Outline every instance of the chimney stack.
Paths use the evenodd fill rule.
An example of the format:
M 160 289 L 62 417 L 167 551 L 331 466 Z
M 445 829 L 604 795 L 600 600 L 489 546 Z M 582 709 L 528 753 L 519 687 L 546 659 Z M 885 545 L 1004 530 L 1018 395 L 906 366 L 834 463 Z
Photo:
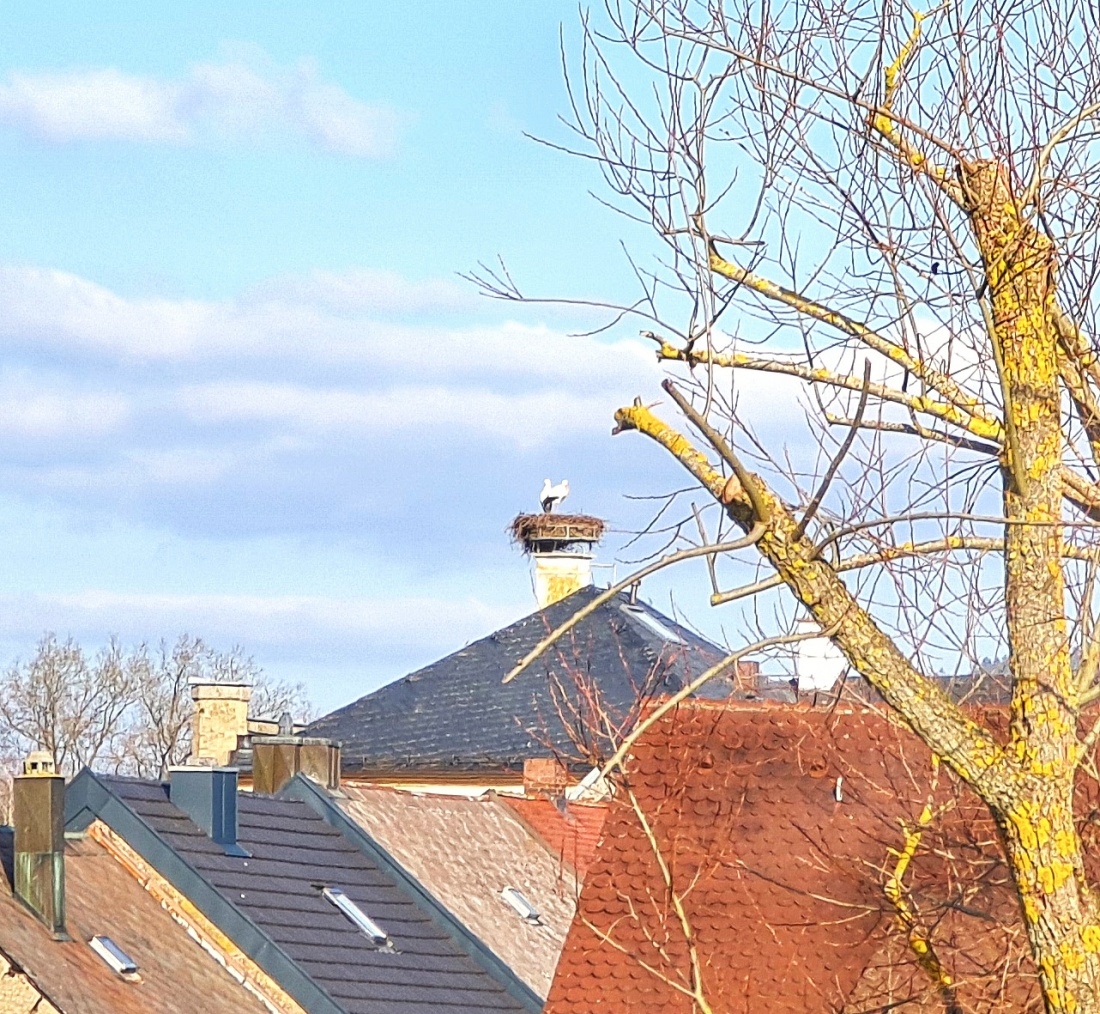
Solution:
M 737 691 L 750 695 L 754 695 L 760 690 L 760 662 L 740 660 L 736 662 L 733 677 L 734 686 Z
M 327 739 L 288 735 L 252 737 L 253 761 L 253 792 L 272 795 L 277 793 L 300 771 L 330 791 L 338 789 L 340 780 L 341 749 L 339 744 Z
M 169 796 L 171 803 L 182 810 L 229 856 L 248 857 L 249 853 L 239 846 L 237 839 L 237 800 L 238 772 L 236 768 L 199 766 L 184 766 L 170 768 Z
M 13 795 L 14 833 L 14 886 L 16 895 L 50 931 L 56 939 L 68 939 L 65 929 L 64 836 L 64 778 L 55 772 L 52 757 L 44 751 L 35 751 L 24 762 L 24 775 L 14 778 Z
M 528 758 L 524 760 L 523 770 L 524 794 L 530 796 L 545 795 L 555 799 L 564 796 L 570 782 L 568 769 L 557 758 L 548 757 L 544 758 Z
M 593 557 L 591 553 L 563 552 L 534 553 L 534 589 L 539 608 L 545 608 L 571 595 L 578 590 L 593 585 L 591 565 Z
M 605 525 L 601 519 L 584 515 L 562 515 L 546 512 L 540 514 L 518 515 L 511 524 L 512 537 L 534 561 L 533 584 L 539 608 L 545 608 L 592 584 L 593 547 L 602 537 Z
M 253 688 L 249 685 L 212 682 L 192 683 L 191 694 L 194 704 L 191 756 L 188 763 L 226 766 L 238 748 L 239 740 L 248 734 L 248 710 Z

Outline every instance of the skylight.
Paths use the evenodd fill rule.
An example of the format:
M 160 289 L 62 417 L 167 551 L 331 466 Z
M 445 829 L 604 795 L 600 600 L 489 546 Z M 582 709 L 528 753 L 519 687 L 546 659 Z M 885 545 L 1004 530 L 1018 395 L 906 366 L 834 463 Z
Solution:
M 501 893 L 503 900 L 508 904 L 523 918 L 530 923 L 537 925 L 540 921 L 540 915 L 538 911 L 521 892 L 510 886 L 506 886 Z
M 91 938 L 89 945 L 104 961 L 114 971 L 125 978 L 137 978 L 138 966 L 128 954 L 124 951 L 109 937 L 102 935 L 98 935 Z
M 635 618 L 664 641 L 680 644 L 686 644 L 684 638 L 662 622 L 655 616 L 646 610 L 638 606 L 624 605 L 621 608 Z
M 323 896 L 339 909 L 377 946 L 381 947 L 389 943 L 389 934 L 373 920 L 353 901 L 338 887 L 328 887 L 323 890 Z

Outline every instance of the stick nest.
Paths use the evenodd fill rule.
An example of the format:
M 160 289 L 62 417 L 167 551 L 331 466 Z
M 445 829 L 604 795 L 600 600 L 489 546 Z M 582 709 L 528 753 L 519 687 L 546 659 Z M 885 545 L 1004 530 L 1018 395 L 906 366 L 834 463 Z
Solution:
M 526 552 L 531 552 L 535 544 L 549 541 L 562 542 L 599 542 L 605 530 L 605 522 L 593 516 L 540 513 L 518 515 L 510 525 L 509 530 L 513 540 L 521 545 Z

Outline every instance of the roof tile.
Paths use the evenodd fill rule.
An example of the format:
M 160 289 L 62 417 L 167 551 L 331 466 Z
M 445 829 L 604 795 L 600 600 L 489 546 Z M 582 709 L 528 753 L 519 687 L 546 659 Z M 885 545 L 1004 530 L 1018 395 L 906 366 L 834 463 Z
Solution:
M 900 820 L 914 821 L 931 795 L 950 806 L 929 830 L 906 878 L 915 902 L 932 926 L 968 1011 L 1038 1010 L 1034 969 L 1015 932 L 1016 901 L 1005 885 L 1003 860 L 989 815 L 977 800 L 942 770 L 934 783 L 929 752 L 913 737 L 874 711 L 687 703 L 663 719 L 635 747 L 626 782 L 653 831 L 686 913 L 710 1007 L 733 1013 L 755 1011 L 764 996 L 771 1014 L 873 1009 L 906 992 L 940 1001 L 914 960 L 881 885 L 901 840 Z M 675 986 L 690 987 L 692 975 L 686 939 L 652 849 L 626 793 L 612 807 L 548 998 L 546 1014 L 583 1014 L 647 1009 L 647 1014 L 689 1014 L 692 1001 Z M 833 796 L 843 774 L 842 803 Z
M 66 848 L 66 927 L 73 941 L 56 942 L 42 924 L 14 898 L 5 879 L 0 877 L 0 950 L 25 971 L 58 1008 L 68 1014 L 191 1014 L 198 1009 L 213 1014 L 261 1014 L 267 1009 L 194 941 L 119 863 L 91 840 L 68 841 Z M 107 935 L 137 963 L 142 981 L 131 984 L 113 972 L 87 944 L 93 935 Z M 6 853 L 5 866 L 10 865 L 11 829 L 0 832 L 0 853 Z
M 564 867 L 502 799 L 406 793 L 386 788 L 346 785 L 341 807 L 537 993 L 545 998 L 573 914 L 579 885 L 571 869 Z M 501 899 L 501 890 L 510 885 L 521 891 L 540 913 L 540 925 L 528 924 Z
M 243 912 L 349 1014 L 377 1014 L 391 1009 L 405 1014 L 449 1012 L 518 1012 L 524 1009 L 496 981 L 472 961 L 396 880 L 305 803 L 242 793 L 238 795 L 238 842 L 251 854 L 247 857 L 228 856 L 169 802 L 167 785 L 104 777 L 100 781 L 144 819 L 228 901 Z M 395 952 L 380 950 L 322 895 L 322 887 L 339 886 L 389 933 Z

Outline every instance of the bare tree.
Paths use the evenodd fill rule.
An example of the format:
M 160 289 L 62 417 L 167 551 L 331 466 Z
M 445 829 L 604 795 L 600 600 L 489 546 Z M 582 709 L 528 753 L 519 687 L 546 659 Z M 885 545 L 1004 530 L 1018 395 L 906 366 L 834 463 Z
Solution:
M 52 755 L 59 771 L 71 773 L 85 766 L 152 777 L 164 777 L 171 765 L 182 763 L 189 754 L 193 707 L 189 686 L 196 681 L 244 682 L 254 686 L 252 714 L 277 717 L 287 710 L 304 720 L 313 712 L 302 685 L 269 679 L 239 648 L 220 653 L 198 638 L 183 633 L 171 647 L 166 641 L 154 649 L 143 643 L 126 653 L 114 639 L 91 660 L 71 638 L 62 642 L 50 633 L 43 638 L 32 660 L 12 665 L 0 681 L 0 747 L 7 756 L 18 757 L 32 749 L 44 749 Z
M 602 13 L 585 21 L 582 63 L 571 81 L 573 148 L 601 166 L 613 205 L 660 242 L 653 262 L 632 253 L 641 292 L 615 308 L 613 322 L 634 318 L 682 379 L 663 388 L 703 441 L 698 445 L 639 400 L 617 412 L 617 431 L 641 432 L 674 457 L 714 501 L 716 542 L 686 548 L 687 518 L 679 553 L 741 559 L 741 570 L 712 568 L 716 604 L 785 589 L 834 638 L 851 663 L 936 755 L 988 805 L 1001 835 L 1048 1011 L 1100 1012 L 1100 902 L 1087 878 L 1072 800 L 1100 731 L 1087 706 L 1099 697 L 1100 644 L 1094 598 L 1100 559 L 1100 360 L 1096 340 L 1100 175 L 1095 119 L 1100 109 L 1100 34 L 1093 6 L 1061 0 L 1040 4 L 967 0 L 916 12 L 896 0 L 829 0 L 816 4 L 710 0 L 608 0 Z M 1011 697 L 1008 729 L 996 732 L 947 695 L 934 673 L 972 671 L 977 656 L 1007 649 Z M 761 436 L 768 409 L 734 378 L 749 373 L 804 385 L 808 446 L 783 448 Z M 481 274 L 482 287 L 501 298 L 525 298 L 504 270 Z M 738 588 L 722 588 L 722 574 L 743 577 L 745 566 L 762 568 Z M 752 546 L 734 551 L 721 540 L 729 527 Z
M 116 640 L 90 660 L 72 639 L 60 641 L 51 633 L 41 640 L 34 658 L 24 665 L 12 665 L 0 684 L 0 722 L 10 738 L 51 753 L 59 770 L 73 771 L 113 753 L 126 733 L 128 711 L 135 686 L 134 674 Z

